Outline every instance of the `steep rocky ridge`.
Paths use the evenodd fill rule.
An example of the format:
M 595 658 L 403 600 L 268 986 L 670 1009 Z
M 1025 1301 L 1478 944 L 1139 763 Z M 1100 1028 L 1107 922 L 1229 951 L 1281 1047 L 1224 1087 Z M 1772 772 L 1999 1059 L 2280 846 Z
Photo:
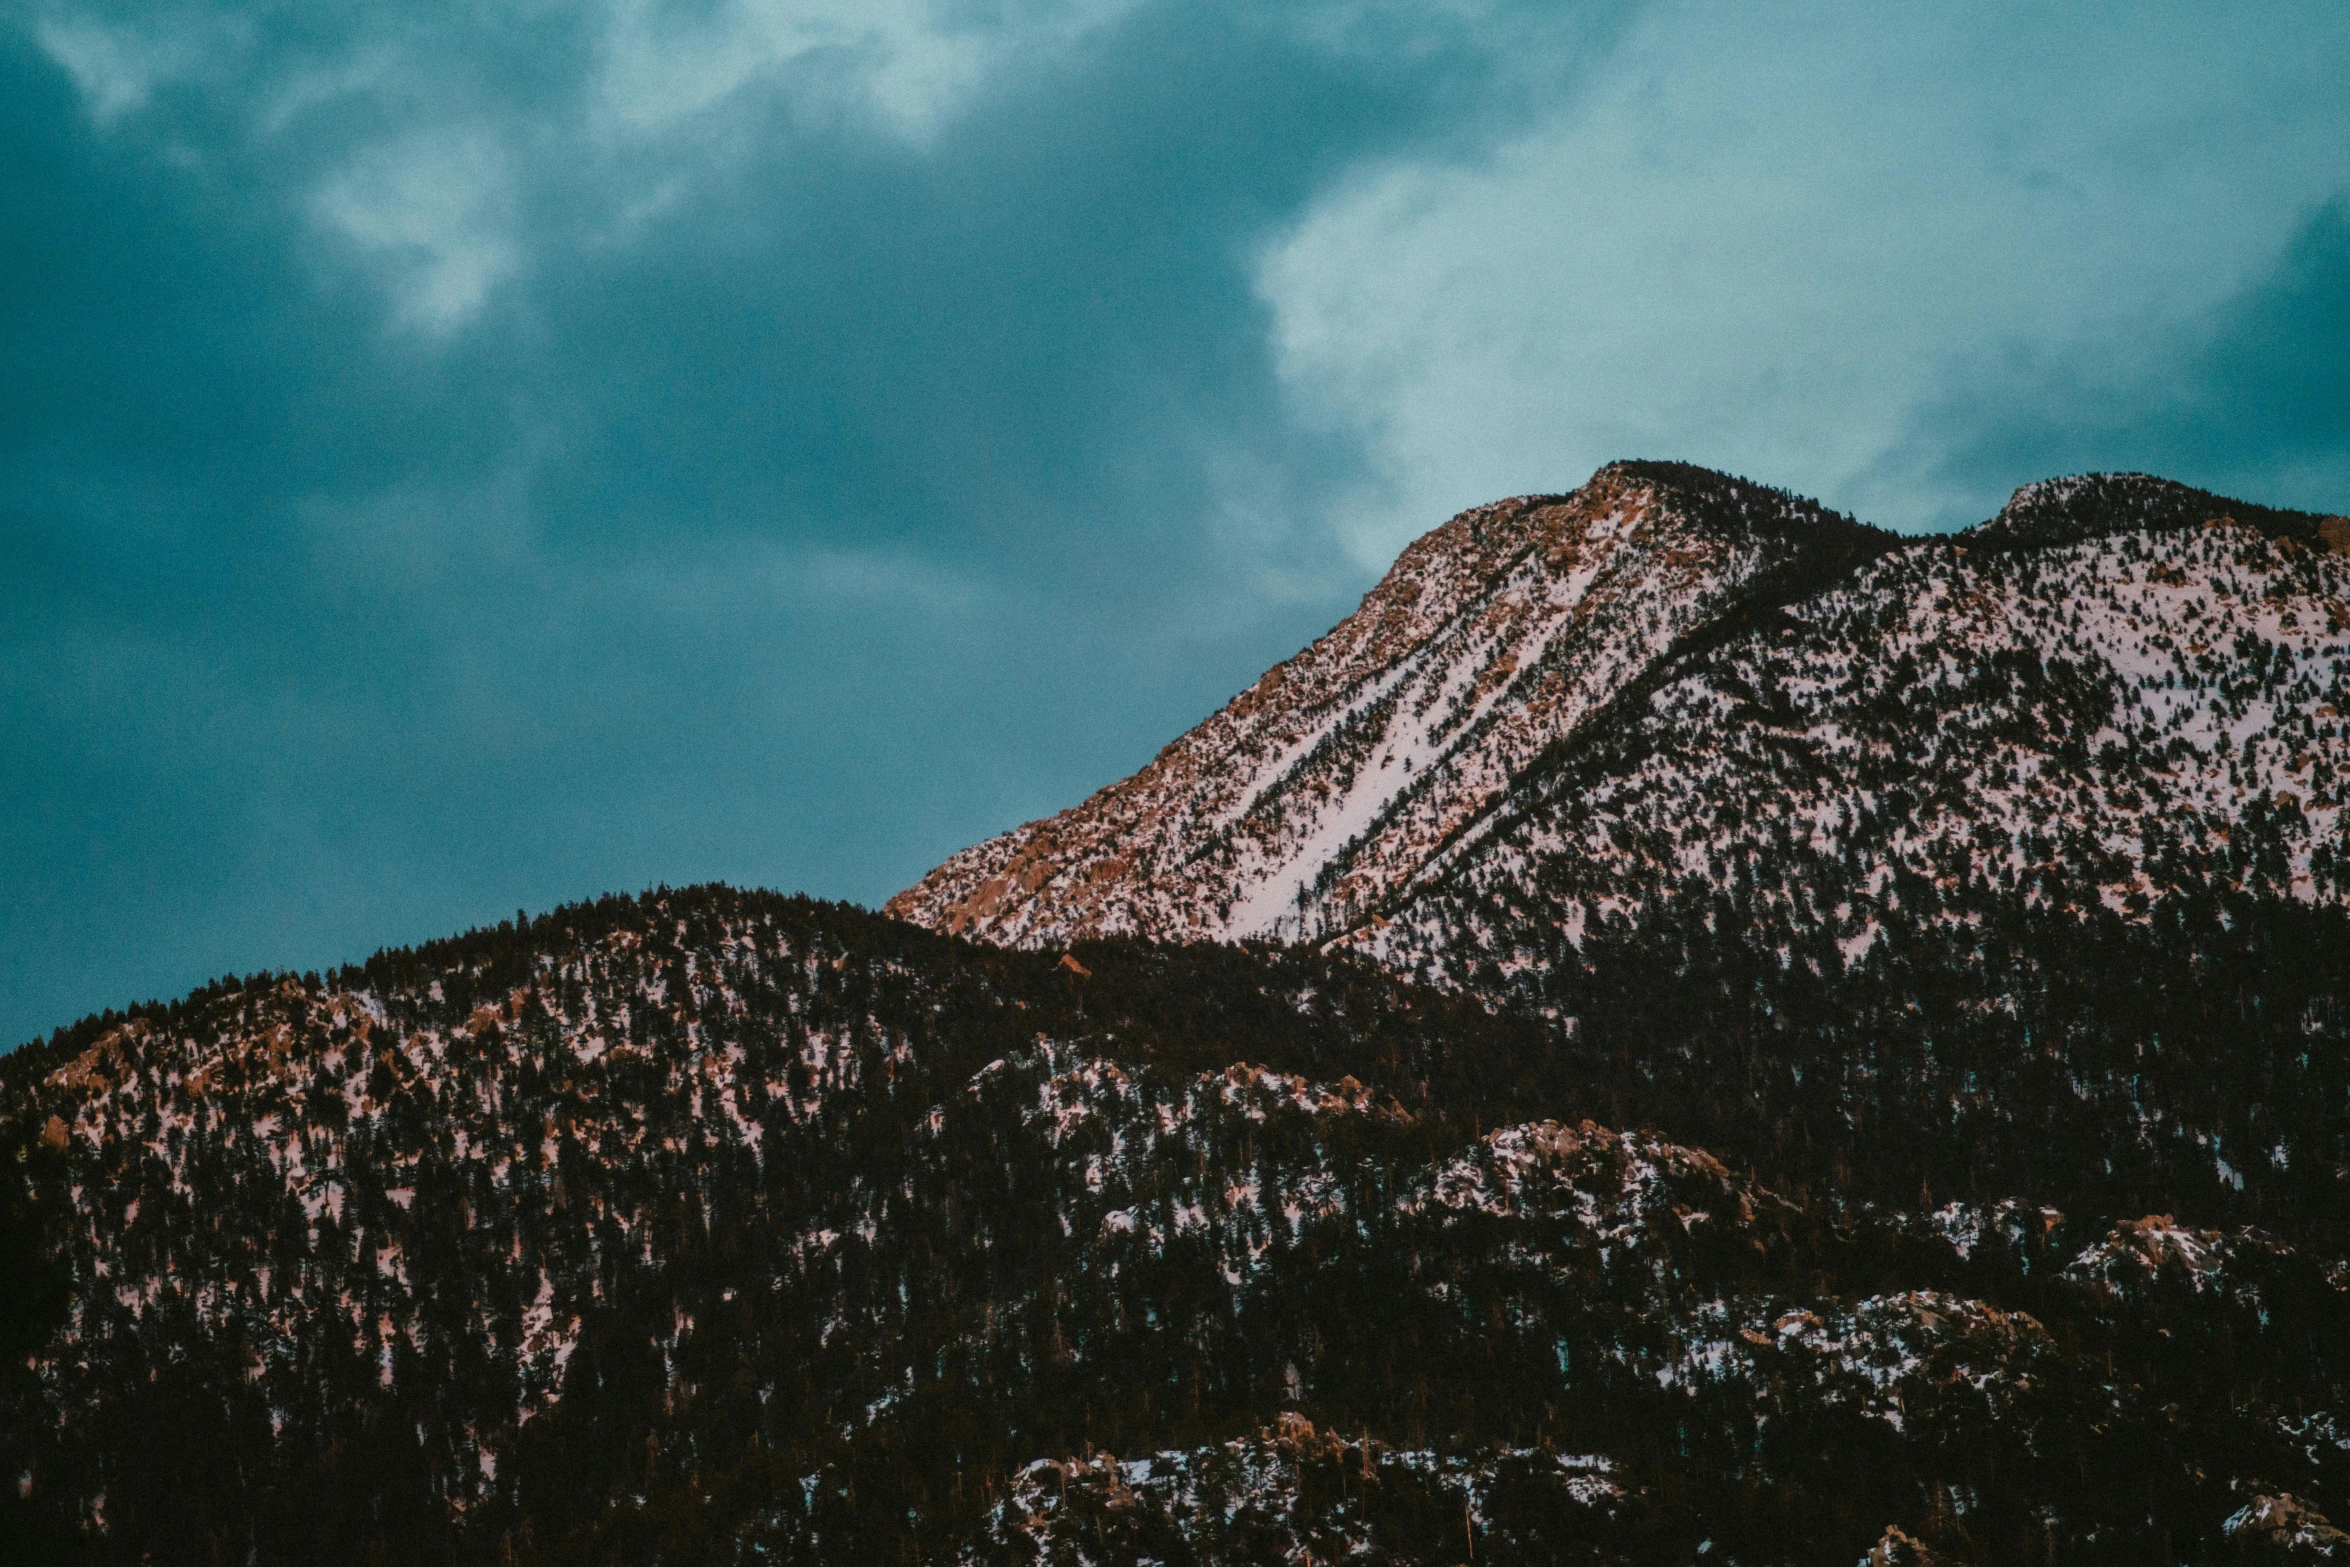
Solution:
M 1313 935 L 1384 899 L 1487 808 L 1544 749 L 1610 708 L 1671 653 L 1747 611 L 1808 592 L 1893 543 L 1890 537 L 1781 492 L 1676 463 L 1617 463 L 1571 495 L 1518 497 L 1465 512 L 1411 545 L 1353 616 L 1166 749 L 1142 771 L 1072 809 L 961 853 L 887 905 L 889 913 L 951 932 L 1035 946 L 1110 933 L 1186 939 Z

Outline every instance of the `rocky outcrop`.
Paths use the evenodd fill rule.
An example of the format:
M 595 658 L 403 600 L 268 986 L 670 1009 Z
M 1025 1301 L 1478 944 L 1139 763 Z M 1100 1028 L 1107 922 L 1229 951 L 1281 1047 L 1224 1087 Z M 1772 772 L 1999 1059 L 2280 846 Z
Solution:
M 2336 1527 L 2323 1515 L 2288 1492 L 2274 1495 L 2261 1495 L 2227 1520 L 2223 1531 L 2255 1560 L 2287 1562 L 2350 1562 L 2350 1535 Z

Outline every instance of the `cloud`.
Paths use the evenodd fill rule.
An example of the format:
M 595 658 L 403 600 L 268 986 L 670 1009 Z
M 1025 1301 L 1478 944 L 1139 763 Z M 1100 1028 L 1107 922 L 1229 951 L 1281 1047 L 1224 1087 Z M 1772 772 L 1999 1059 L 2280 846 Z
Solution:
M 2214 470 L 2334 462 L 2339 256 L 2329 14 L 2265 13 L 2206 37 L 2162 12 L 2058 22 L 2038 9 L 1891 25 L 1876 11 L 1777 35 L 1730 7 L 1343 0 L 1268 10 L 1223 0 L 992 0 L 535 4 L 45 3 L 0 39 L 0 593 L 0 1039 L 231 968 L 326 964 L 571 896 L 709 876 L 877 901 L 965 842 L 1066 804 L 1130 768 L 1344 613 L 1404 536 L 1495 493 L 1561 486 L 1627 449 L 1731 465 L 1902 521 L 1976 504 L 2069 427 L 2086 447 L 2198 439 Z
M 318 220 L 366 252 L 384 268 L 402 322 L 431 331 L 449 331 L 477 312 L 494 285 L 517 269 L 520 257 L 511 230 L 510 172 L 497 140 L 483 132 L 442 131 L 415 134 L 398 143 L 368 147 L 320 188 L 312 205 Z
M 1305 22 L 1204 5 L 628 9 L 426 5 L 414 9 L 176 7 L 70 14 L 139 37 L 208 40 L 137 108 L 99 122 L 93 90 L 29 34 L 0 34 L 0 193 L 27 221 L 0 235 L 0 324 L 22 348 L 0 374 L 0 909 L 0 1035 L 233 968 L 327 963 L 569 896 L 709 876 L 878 900 L 961 843 L 1059 805 L 1129 768 L 1343 612 L 1361 573 L 1323 548 L 1325 506 L 1360 463 L 1349 437 L 1288 423 L 1248 262 L 1264 237 L 1347 169 L 1482 119 L 1502 63 L 1435 13 L 1361 5 Z
M 100 126 L 109 126 L 144 107 L 157 86 L 189 65 L 192 52 L 184 39 L 147 34 L 130 27 L 67 17 L 48 17 L 35 23 L 33 33 L 43 51 L 69 74 L 86 101 L 91 116 Z
M 1286 380 L 1309 416 L 1370 434 L 1391 503 L 1356 536 L 1360 559 L 1383 559 L 1427 517 L 1492 494 L 1555 486 L 1616 455 L 1672 455 L 1744 470 L 1905 526 L 1937 524 L 1987 498 L 1908 448 L 1916 418 L 1962 365 L 2017 350 L 2106 360 L 2111 375 L 2135 374 L 2128 345 L 2162 343 L 2269 268 L 2307 207 L 2340 191 L 2350 108 L 2324 63 L 2350 44 L 2350 22 L 2330 6 L 2239 15 L 2218 27 L 2200 7 L 2104 14 L 2021 5 L 1969 9 L 1889 28 L 1878 9 L 1850 6 L 1789 16 L 1712 2 L 1648 10 L 1592 90 L 1490 150 L 1372 168 L 1315 203 L 1260 267 Z
M 756 143 L 778 111 L 798 130 L 877 130 L 919 143 L 1004 73 L 1027 73 L 1133 10 L 1134 0 L 1058 0 L 980 8 L 922 0 L 729 0 L 683 8 L 650 0 L 601 0 L 560 7 L 305 8 L 299 27 L 272 27 L 241 6 L 185 4 L 126 9 L 61 6 L 32 29 L 43 50 L 69 73 L 99 127 L 120 133 L 163 82 L 180 80 L 185 101 L 168 128 L 180 154 L 280 185 L 304 185 L 311 216 L 357 249 L 401 325 L 442 335 L 474 316 L 497 284 L 528 264 L 531 245 L 561 245 L 601 226 L 609 238 L 673 203 L 682 185 L 760 161 Z M 569 208 L 567 224 L 517 211 L 524 189 Z
M 744 0 L 684 14 L 651 0 L 613 0 L 603 15 L 599 88 L 602 108 L 614 124 L 635 132 L 659 130 L 708 111 L 757 83 L 779 83 L 813 109 L 839 110 L 846 95 L 908 135 L 920 137 L 970 99 L 989 75 L 1041 52 L 1061 49 L 1132 10 L 1134 0 L 1081 0 L 977 10 L 912 0 Z

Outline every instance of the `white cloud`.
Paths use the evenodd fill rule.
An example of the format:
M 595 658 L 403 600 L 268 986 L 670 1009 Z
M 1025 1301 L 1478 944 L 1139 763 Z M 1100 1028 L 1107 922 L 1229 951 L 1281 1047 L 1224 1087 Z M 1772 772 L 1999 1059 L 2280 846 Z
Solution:
M 995 9 L 980 26 L 954 6 L 930 0 L 732 0 L 686 19 L 654 0 L 607 0 L 601 85 L 604 107 L 618 125 L 633 131 L 657 130 L 719 104 L 747 86 L 776 79 L 794 67 L 811 67 L 790 79 L 794 94 L 812 108 L 863 107 L 906 135 L 925 136 L 995 68 L 1016 55 L 1067 43 L 1130 9 L 1134 0 L 1083 0 Z
M 242 18 L 213 23 L 202 33 L 163 13 L 134 24 L 101 21 L 63 6 L 32 26 L 39 45 L 74 80 L 94 121 L 110 128 L 146 107 L 160 83 L 196 75 L 235 112 L 212 123 L 246 125 L 252 146 L 212 148 L 238 155 L 260 146 L 315 171 L 295 179 L 313 219 L 356 248 L 381 279 L 402 325 L 436 335 L 459 329 L 530 258 L 516 212 L 535 181 L 576 182 L 582 160 L 593 163 L 607 211 L 582 215 L 582 231 L 611 238 L 656 222 L 687 195 L 727 141 L 667 135 L 682 123 L 749 103 L 781 103 L 806 118 L 860 117 L 917 142 L 931 135 L 998 71 L 1068 45 L 1130 9 L 1140 0 L 1020 0 L 974 8 L 955 0 L 726 0 L 681 9 L 652 0 L 580 0 L 595 61 L 589 79 L 531 103 L 502 101 L 452 60 L 468 47 L 462 28 L 421 31 L 370 21 L 288 47 Z
M 112 26 L 92 20 L 52 17 L 35 23 L 34 36 L 41 49 L 69 75 L 84 98 L 92 119 L 102 126 L 111 125 L 144 107 L 157 86 L 191 65 L 194 53 L 183 40 L 145 35 L 126 27 Z
M 500 143 L 486 131 L 423 132 L 363 150 L 320 188 L 312 205 L 317 219 L 359 248 L 382 273 L 404 325 L 438 334 L 459 326 L 482 306 L 494 286 L 520 267 L 520 250 L 511 233 L 510 168 Z
M 2329 75 L 2350 50 L 2350 15 L 2332 7 L 2218 23 L 2133 10 L 2111 25 L 2081 25 L 2072 10 L 2020 5 L 1924 13 L 1897 31 L 1881 7 L 1804 12 L 1690 2 L 1650 12 L 1566 111 L 1474 165 L 1412 161 L 1367 172 L 1318 203 L 1261 261 L 1283 377 L 1309 415 L 1368 433 L 1389 482 L 1386 502 L 1356 512 L 1348 543 L 1369 564 L 1459 506 L 1515 491 L 1563 487 L 1617 455 L 1679 456 L 1805 489 L 1900 525 L 1979 499 L 1939 494 L 1898 450 L 1946 377 L 2021 346 L 2073 348 L 2125 374 L 2132 347 L 2171 335 L 2268 267 L 2308 207 L 2340 191 L 2350 103 Z

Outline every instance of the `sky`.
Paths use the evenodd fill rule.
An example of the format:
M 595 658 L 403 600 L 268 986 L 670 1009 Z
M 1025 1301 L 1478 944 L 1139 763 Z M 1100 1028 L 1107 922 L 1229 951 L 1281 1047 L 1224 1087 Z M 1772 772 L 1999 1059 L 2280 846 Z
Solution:
M 410 0 L 403 4 L 14 1 L 0 5 L 0 1044 L 230 972 L 315 968 L 599 893 L 716 879 L 876 904 L 952 851 L 1109 783 L 1348 612 L 1405 542 L 1472 503 L 1574 486 L 1609 459 L 1669 456 L 1746 474 L 1910 532 L 1981 520 L 2018 484 L 2065 471 L 2141 468 L 2271 504 L 2350 510 L 2350 7 L 2000 4 L 1961 6 L 1182 0 Z

